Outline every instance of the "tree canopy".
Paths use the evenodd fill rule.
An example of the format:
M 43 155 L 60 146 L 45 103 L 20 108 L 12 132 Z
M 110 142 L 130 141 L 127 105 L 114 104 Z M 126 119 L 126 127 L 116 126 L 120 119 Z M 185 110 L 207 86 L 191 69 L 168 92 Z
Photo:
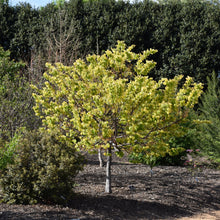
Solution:
M 40 89 L 35 88 L 34 98 L 36 102 L 35 111 L 43 120 L 43 122 L 48 131 L 58 130 L 61 138 L 71 141 L 77 149 L 83 149 L 92 152 L 100 148 L 106 149 L 107 156 L 111 156 L 111 151 L 114 147 L 118 155 L 123 156 L 123 151 L 141 151 L 145 150 L 148 155 L 164 155 L 169 152 L 171 154 L 178 149 L 169 147 L 167 140 L 172 136 L 176 136 L 181 135 L 183 131 L 180 122 L 187 119 L 188 111 L 193 108 L 202 92 L 202 85 L 193 82 L 193 78 L 187 77 L 183 86 L 179 90 L 179 83 L 184 76 L 177 76 L 170 80 L 165 78 L 157 82 L 148 76 L 149 71 L 156 65 L 156 62 L 146 59 L 157 51 L 151 49 L 138 54 L 131 51 L 135 46 L 126 47 L 125 42 L 119 41 L 116 47 L 106 51 L 103 55 L 91 55 L 87 56 L 86 61 L 79 59 L 71 66 L 65 66 L 60 63 L 55 65 L 47 64 L 48 70 L 44 75 L 46 81 L 44 86 Z

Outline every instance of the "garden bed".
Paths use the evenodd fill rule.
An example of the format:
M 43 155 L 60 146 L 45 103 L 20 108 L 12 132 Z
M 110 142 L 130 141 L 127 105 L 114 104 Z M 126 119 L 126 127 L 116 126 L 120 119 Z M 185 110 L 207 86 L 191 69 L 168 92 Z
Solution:
M 205 169 L 199 174 L 197 180 L 185 167 L 163 166 L 158 166 L 153 169 L 154 173 L 151 175 L 149 166 L 143 165 L 136 165 L 129 163 L 124 159 L 118 159 L 114 158 L 112 168 L 112 194 L 109 195 L 104 193 L 105 181 L 105 168 L 99 168 L 96 156 L 89 156 L 88 162 L 83 172 L 79 173 L 76 179 L 76 184 L 75 191 L 77 194 L 73 201 L 64 207 L 49 205 L 14 205 L 0 204 L 0 219 L 81 219 L 165 219 L 169 220 L 174 219 L 220 219 L 220 170 Z

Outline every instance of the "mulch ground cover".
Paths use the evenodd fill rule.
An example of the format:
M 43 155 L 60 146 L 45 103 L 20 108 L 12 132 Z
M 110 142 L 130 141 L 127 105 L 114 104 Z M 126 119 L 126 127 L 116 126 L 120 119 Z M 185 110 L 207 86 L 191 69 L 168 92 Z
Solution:
M 191 217 L 199 213 L 210 213 L 214 211 L 220 210 L 220 171 L 212 169 L 205 169 L 197 175 L 198 178 L 193 177 L 191 172 L 184 167 L 168 166 L 158 166 L 153 169 L 153 175 L 151 175 L 150 168 L 146 165 L 134 164 L 128 163 L 126 159 L 113 158 L 112 173 L 112 194 L 104 194 L 105 180 L 105 167 L 100 169 L 97 156 L 88 156 L 87 166 L 86 164 L 84 171 L 79 173 L 76 179 L 76 185 L 75 189 L 76 195 L 71 202 L 65 206 L 47 205 L 16 205 L 0 204 L 0 219 L 6 220 L 21 219 L 25 220 L 30 219 L 37 219 L 41 220 L 52 219 L 79 219 L 83 220 L 88 219 L 116 219 L 129 219 L 165 219 L 170 220 L 185 217 Z

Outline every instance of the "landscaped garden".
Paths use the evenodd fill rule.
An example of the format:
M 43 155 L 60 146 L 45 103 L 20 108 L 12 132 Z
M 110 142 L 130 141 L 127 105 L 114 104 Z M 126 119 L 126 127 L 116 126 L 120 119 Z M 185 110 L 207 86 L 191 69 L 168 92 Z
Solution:
M 191 172 L 186 167 L 166 166 L 153 167 L 153 175 L 151 178 L 150 167 L 146 165 L 136 165 L 127 162 L 127 158 L 125 159 L 114 158 L 114 162 L 112 166 L 113 183 L 112 184 L 112 194 L 108 194 L 104 193 L 105 181 L 105 167 L 100 168 L 97 155 L 90 155 L 84 171 L 80 172 L 76 179 L 76 184 L 74 189 L 76 195 L 70 203 L 64 206 L 48 205 L 16 205 L 0 204 L 0 219 L 81 219 L 180 219 L 211 219 L 215 220 L 219 219 L 220 190 L 219 185 L 220 171 L 213 169 L 204 169 L 198 176 L 198 180 L 193 177 Z
M 220 47 L 220 5 L 218 1 L 147 1 L 130 3 L 121 1 L 106 0 L 88 1 L 74 0 L 66 1 L 58 0 L 41 8 L 33 8 L 28 4 L 10 5 L 8 1 L 2 0 L 0 4 L 0 187 L 0 219 L 168 219 L 220 219 L 220 83 L 219 79 Z

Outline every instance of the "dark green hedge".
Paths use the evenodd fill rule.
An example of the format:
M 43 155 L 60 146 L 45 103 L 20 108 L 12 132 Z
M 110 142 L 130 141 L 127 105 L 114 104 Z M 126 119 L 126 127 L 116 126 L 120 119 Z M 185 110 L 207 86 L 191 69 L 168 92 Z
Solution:
M 193 0 L 182 1 L 166 0 L 157 2 L 148 0 L 132 3 L 120 1 L 108 0 L 87 1 L 77 0 L 71 0 L 61 5 L 49 4 L 42 8 L 33 8 L 28 4 L 21 4 L 14 7 L 6 4 L 0 5 L 0 44 L 6 49 L 10 49 L 13 57 L 18 60 L 21 59 L 29 63 L 35 59 L 37 54 L 46 62 L 49 56 L 55 56 L 53 51 L 60 53 L 59 49 L 53 43 L 53 50 L 48 44 L 48 40 L 56 38 L 66 49 L 62 52 L 65 56 L 69 56 L 74 53 L 74 58 L 83 57 L 89 53 L 100 53 L 104 50 L 115 45 L 117 40 L 124 40 L 128 45 L 133 44 L 137 45 L 135 51 L 141 51 L 150 48 L 158 49 L 159 53 L 152 58 L 157 61 L 157 66 L 156 70 L 150 74 L 156 78 L 164 77 L 172 77 L 177 74 L 191 75 L 198 81 L 206 82 L 206 76 L 211 75 L 212 71 L 216 72 L 220 71 L 220 5 L 219 1 Z M 69 46 L 63 45 L 66 38 Z M 49 61 L 55 61 L 54 58 Z

